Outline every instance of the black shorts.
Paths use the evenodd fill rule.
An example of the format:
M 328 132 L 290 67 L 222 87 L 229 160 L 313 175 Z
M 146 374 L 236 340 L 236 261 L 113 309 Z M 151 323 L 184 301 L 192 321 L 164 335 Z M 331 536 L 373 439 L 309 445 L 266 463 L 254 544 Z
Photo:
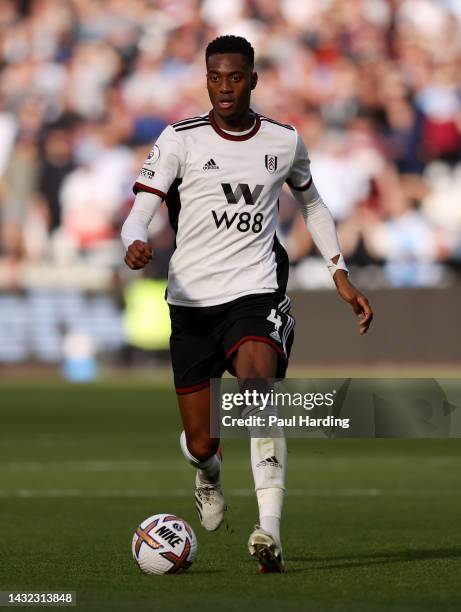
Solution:
M 246 341 L 253 340 L 270 344 L 278 353 L 278 364 L 276 378 L 281 379 L 285 376 L 294 335 L 293 331 L 295 322 L 289 313 L 290 299 L 282 293 L 269 293 L 249 295 L 221 305 L 206 307 L 188 307 L 169 305 L 172 328 L 170 347 L 175 386 L 178 394 L 191 393 L 207 387 L 211 378 L 221 377 L 226 369 L 235 376 L 232 362 L 238 348 Z

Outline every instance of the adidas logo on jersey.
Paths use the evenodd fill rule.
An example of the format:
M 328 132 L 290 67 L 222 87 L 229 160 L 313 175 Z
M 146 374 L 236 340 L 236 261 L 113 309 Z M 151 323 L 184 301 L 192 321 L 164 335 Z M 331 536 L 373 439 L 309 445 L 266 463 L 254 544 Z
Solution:
M 279 332 L 277 330 L 270 333 L 270 337 L 271 337 L 279 342 L 281 342 L 281 340 Z
M 219 167 L 215 162 L 213 158 L 211 158 L 208 162 L 204 164 L 203 169 L 204 170 L 212 170 L 219 169 Z
M 272 456 L 265 459 L 258 463 L 256 467 L 261 467 L 270 466 L 276 468 L 282 468 L 282 465 L 280 464 L 275 456 Z

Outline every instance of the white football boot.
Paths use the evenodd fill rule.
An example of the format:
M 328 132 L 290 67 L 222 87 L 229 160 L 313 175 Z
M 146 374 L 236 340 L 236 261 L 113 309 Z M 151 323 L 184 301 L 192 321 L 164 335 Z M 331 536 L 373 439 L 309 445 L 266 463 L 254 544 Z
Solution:
M 195 499 L 196 503 L 196 507 L 201 524 L 207 531 L 214 531 L 218 529 L 222 523 L 224 518 L 224 514 L 227 508 L 221 488 L 219 476 L 216 483 L 203 482 L 197 471 L 196 478 Z M 217 454 L 222 464 L 223 457 L 221 448 L 219 448 Z
M 277 543 L 271 534 L 256 525 L 255 529 L 248 539 L 248 549 L 251 555 L 258 560 L 260 573 L 281 573 L 285 571 L 285 566 L 281 548 Z
M 214 531 L 219 528 L 222 523 L 224 518 L 224 514 L 227 509 L 219 480 L 216 484 L 204 483 L 200 478 L 198 473 L 196 479 L 195 497 L 196 507 L 200 520 L 202 526 L 209 531 Z

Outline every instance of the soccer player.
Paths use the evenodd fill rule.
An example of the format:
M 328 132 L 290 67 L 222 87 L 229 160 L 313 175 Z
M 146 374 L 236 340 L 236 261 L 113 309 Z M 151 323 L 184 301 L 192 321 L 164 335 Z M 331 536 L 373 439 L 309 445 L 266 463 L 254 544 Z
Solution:
M 132 209 L 122 228 L 122 239 L 127 251 L 125 261 L 132 270 L 143 268 L 152 258 L 152 249 L 147 239 L 148 226 L 163 200 L 167 205 L 171 224 L 176 232 L 176 248 L 169 265 L 167 300 L 170 310 L 172 329 L 170 347 L 177 396 L 184 429 L 180 437 L 182 453 L 196 469 L 196 504 L 202 526 L 211 532 L 221 525 L 226 507 L 220 484 L 221 458 L 218 439 L 210 437 L 210 378 L 221 376 L 226 369 L 240 380 L 284 378 L 293 339 L 294 321 L 290 314 L 290 299 L 285 295 L 288 273 L 288 258 L 276 235 L 279 195 L 285 181 L 302 207 L 308 228 L 332 275 L 340 296 L 350 304 L 358 317 L 360 334 L 367 331 L 373 317 L 367 300 L 348 280 L 347 268 L 339 247 L 333 219 L 314 186 L 305 145 L 295 128 L 254 112 L 250 106 L 251 91 L 256 87 L 258 78 L 254 68 L 254 50 L 249 42 L 238 36 L 220 36 L 206 48 L 207 85 L 212 111 L 168 125 L 152 148 L 134 186 L 136 198 Z M 286 442 L 284 437 L 265 438 L 251 437 L 251 461 L 259 510 L 260 524 L 249 537 L 249 552 L 258 559 L 261 572 L 281 572 L 284 568 L 280 535 L 280 523 L 285 482 Z M 255 407 L 248 406 L 245 416 Z

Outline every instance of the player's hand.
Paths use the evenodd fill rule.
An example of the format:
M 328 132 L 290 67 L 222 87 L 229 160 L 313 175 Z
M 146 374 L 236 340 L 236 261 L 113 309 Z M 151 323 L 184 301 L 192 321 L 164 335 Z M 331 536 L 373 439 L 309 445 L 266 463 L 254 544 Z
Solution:
M 140 240 L 136 240 L 129 246 L 124 260 L 127 266 L 133 270 L 138 270 L 143 268 L 151 261 L 152 257 L 152 247 L 147 243 Z
M 342 270 L 338 270 L 334 275 L 334 279 L 339 295 L 347 302 L 351 305 L 358 318 L 359 326 L 359 331 L 361 335 L 365 334 L 369 328 L 373 317 L 373 313 L 366 297 L 349 281 L 346 273 Z

